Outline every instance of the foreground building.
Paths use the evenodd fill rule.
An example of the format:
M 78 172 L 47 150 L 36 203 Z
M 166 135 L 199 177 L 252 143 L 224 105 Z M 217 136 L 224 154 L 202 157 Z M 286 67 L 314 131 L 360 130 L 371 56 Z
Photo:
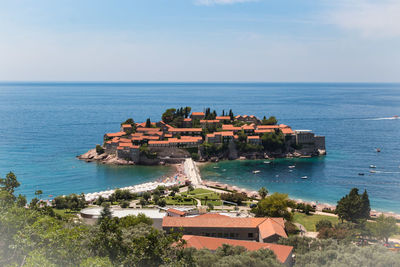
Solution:
M 263 242 L 275 242 L 282 237 L 287 239 L 283 218 L 253 218 L 231 217 L 225 215 L 208 213 L 207 214 L 191 217 L 172 217 L 168 216 L 163 218 L 162 227 L 166 232 L 177 231 L 182 231 L 184 235 L 191 235 L 212 237 Z
M 223 246 L 224 244 L 234 246 L 240 246 L 244 248 L 249 251 L 253 251 L 263 249 L 267 249 L 273 251 L 278 261 L 287 266 L 293 266 L 292 256 L 293 248 L 292 246 L 281 245 L 275 244 L 254 242 L 250 241 L 236 240 L 221 238 L 208 237 L 191 235 L 185 235 L 181 238 L 186 241 L 185 247 L 193 248 L 198 249 L 208 249 L 214 251 Z

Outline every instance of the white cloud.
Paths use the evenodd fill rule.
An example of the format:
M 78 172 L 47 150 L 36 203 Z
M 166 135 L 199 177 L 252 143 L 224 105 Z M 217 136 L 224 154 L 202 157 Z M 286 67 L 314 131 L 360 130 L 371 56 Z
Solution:
M 259 1 L 257 0 L 196 0 L 195 3 L 199 5 L 204 5 L 208 6 L 215 5 L 226 5 L 239 3 L 252 2 Z
M 326 19 L 331 23 L 345 30 L 354 31 L 367 38 L 398 37 L 400 36 L 400 1 L 396 0 L 382 0 L 378 1 L 364 0 L 350 0 L 345 1 L 339 1 L 340 4 L 327 13 Z

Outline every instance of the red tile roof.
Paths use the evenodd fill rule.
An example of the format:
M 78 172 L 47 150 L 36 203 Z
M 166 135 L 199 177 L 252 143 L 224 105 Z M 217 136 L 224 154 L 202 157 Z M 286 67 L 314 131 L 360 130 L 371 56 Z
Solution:
M 228 131 L 226 132 L 221 132 L 219 133 L 223 136 L 234 136 L 234 133 L 232 131 Z
M 211 237 L 188 235 L 183 235 L 182 239 L 186 241 L 185 246 L 198 249 L 203 249 L 216 250 L 224 244 L 235 246 L 241 246 L 246 248 L 247 250 L 252 251 L 263 249 L 268 249 L 273 251 L 277 258 L 281 263 L 285 263 L 290 256 L 293 250 L 292 246 L 281 245 L 268 243 L 262 243 L 250 241 L 238 240 Z
M 217 115 L 216 120 L 231 120 L 230 116 L 218 116 Z
M 120 137 L 126 135 L 126 133 L 124 132 L 119 132 L 115 133 L 107 133 L 106 136 L 111 137 Z
M 203 116 L 206 114 L 203 112 L 192 112 L 192 115 L 199 116 Z
M 170 207 L 167 211 L 167 212 L 174 213 L 178 215 L 182 216 L 186 214 L 186 212 L 179 210 L 171 208 Z
M 258 136 L 248 136 L 247 139 L 252 139 L 257 140 L 261 138 Z
M 238 131 L 242 129 L 241 127 L 234 127 L 233 125 L 229 124 L 224 124 L 226 125 L 222 125 L 222 130 L 233 131 Z
M 260 125 L 256 127 L 258 128 L 256 129 L 277 129 L 281 127 L 278 125 Z
M 254 130 L 254 125 L 243 125 L 241 128 L 244 130 Z
M 191 122 L 193 120 L 190 118 L 184 118 L 184 122 Z
M 219 120 L 200 120 L 200 123 L 219 123 Z
M 171 132 L 202 132 L 202 128 L 169 128 L 168 131 Z
M 123 123 L 122 128 L 132 128 L 132 125 L 130 124 L 124 124 Z
M 255 228 L 259 228 L 260 236 L 264 239 L 270 236 L 275 234 L 286 238 L 287 236 L 284 228 L 283 219 L 281 218 L 253 218 L 231 217 L 219 214 L 208 213 L 208 214 L 201 215 L 193 217 L 164 217 L 162 225 L 163 227 L 178 228 L 182 227 L 187 228 Z
M 293 130 L 291 128 L 287 127 L 288 128 L 281 128 L 282 133 L 285 134 L 294 134 Z
M 148 128 L 142 127 L 144 128 L 137 128 L 137 132 L 156 132 L 160 131 L 160 128 Z

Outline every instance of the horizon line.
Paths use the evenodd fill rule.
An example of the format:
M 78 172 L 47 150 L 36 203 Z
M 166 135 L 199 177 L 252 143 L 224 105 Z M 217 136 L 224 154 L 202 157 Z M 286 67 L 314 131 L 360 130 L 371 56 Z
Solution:
M 400 81 L 386 82 L 382 82 L 350 81 L 289 81 L 228 81 L 92 81 L 88 80 L 84 81 L 61 81 L 63 80 L 55 81 L 1 81 L 0 79 L 0 84 L 33 84 L 46 83 L 50 84 L 53 83 L 75 84 L 79 83 L 94 84 L 400 84 Z

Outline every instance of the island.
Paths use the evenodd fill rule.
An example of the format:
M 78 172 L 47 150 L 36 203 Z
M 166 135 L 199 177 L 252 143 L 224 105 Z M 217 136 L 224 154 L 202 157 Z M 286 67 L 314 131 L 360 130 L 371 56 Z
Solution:
M 105 134 L 102 143 L 77 158 L 87 161 L 95 161 L 107 164 L 134 165 L 160 165 L 181 163 L 189 158 L 202 162 L 216 162 L 220 160 L 249 159 L 266 159 L 288 157 L 312 157 L 326 154 L 325 137 L 316 135 L 310 130 L 293 130 L 289 125 L 279 124 L 274 116 L 260 119 L 253 115 L 234 115 L 231 109 L 227 112 L 223 111 L 219 117 L 216 112 L 207 107 L 203 112 L 191 112 L 191 107 L 182 107 L 177 109 L 173 108 L 168 109 L 163 113 L 160 121 L 152 123 L 150 119 L 138 124 L 131 117 L 122 123 L 119 132 Z

